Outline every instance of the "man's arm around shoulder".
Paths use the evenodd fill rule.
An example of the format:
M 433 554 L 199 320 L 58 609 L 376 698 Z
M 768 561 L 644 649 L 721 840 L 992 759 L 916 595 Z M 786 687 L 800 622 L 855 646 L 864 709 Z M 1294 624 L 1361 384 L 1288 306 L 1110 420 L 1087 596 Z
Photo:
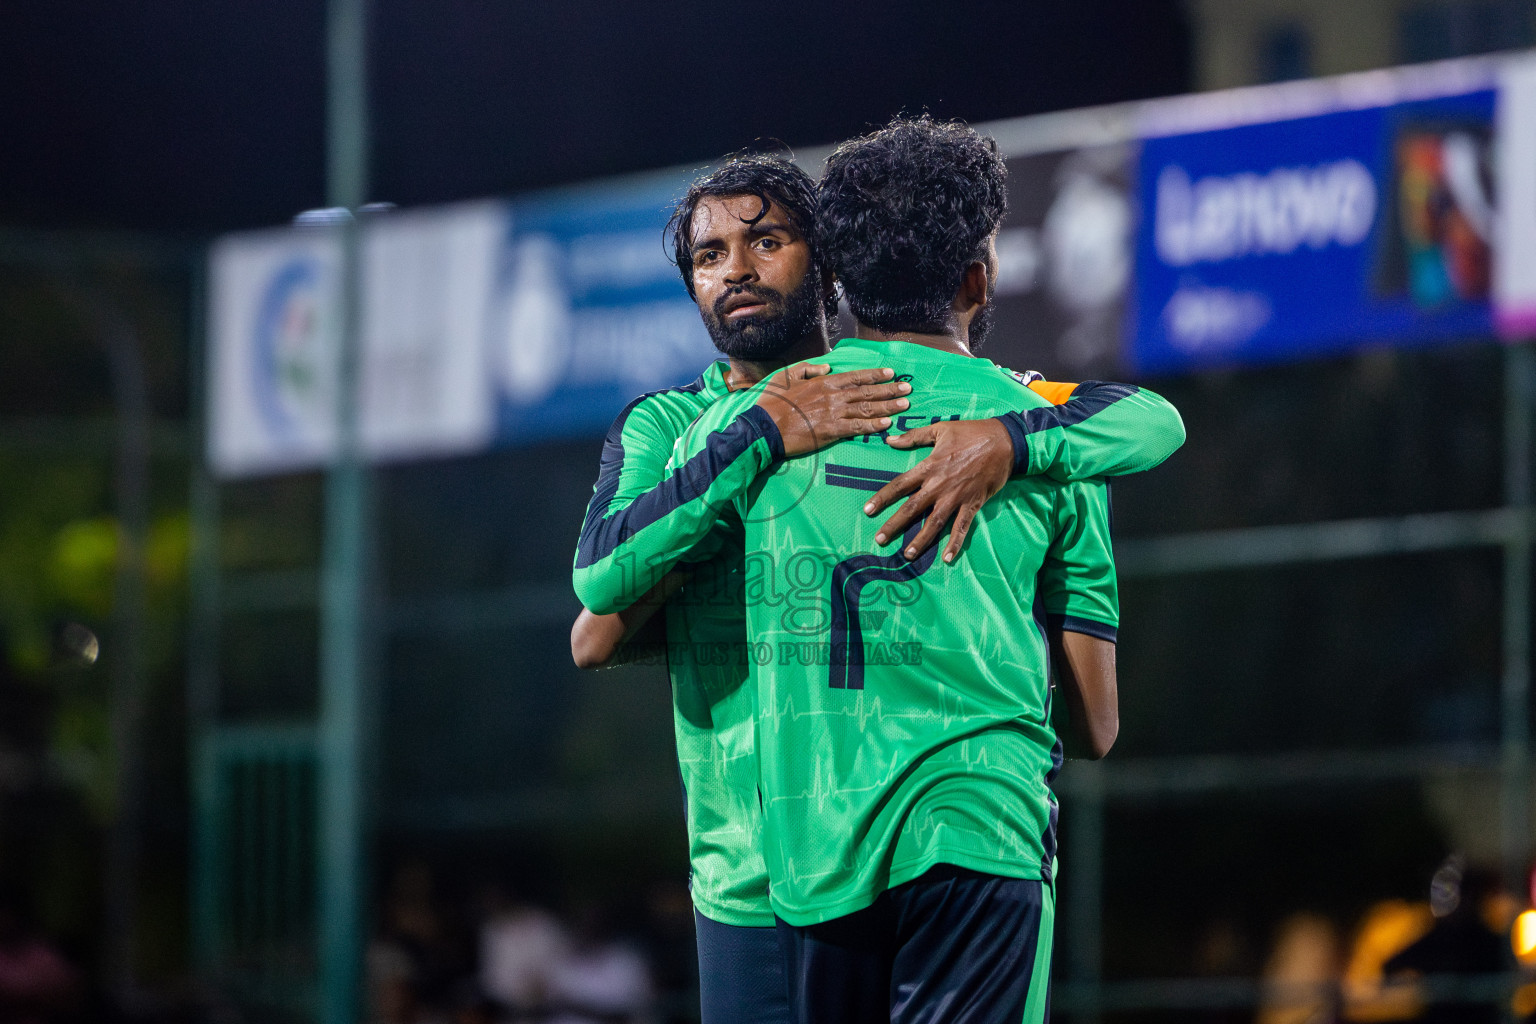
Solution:
M 1013 475 L 1045 474 L 1059 481 L 1082 480 L 1100 476 L 1126 475 L 1151 469 L 1164 461 L 1185 442 L 1185 428 L 1177 409 L 1160 395 L 1134 385 L 1087 380 L 1071 389 L 1065 401 L 1035 409 L 1006 413 L 996 419 L 1007 429 L 1015 456 Z M 1029 386 L 1047 399 L 1059 399 L 1065 386 L 1042 381 Z

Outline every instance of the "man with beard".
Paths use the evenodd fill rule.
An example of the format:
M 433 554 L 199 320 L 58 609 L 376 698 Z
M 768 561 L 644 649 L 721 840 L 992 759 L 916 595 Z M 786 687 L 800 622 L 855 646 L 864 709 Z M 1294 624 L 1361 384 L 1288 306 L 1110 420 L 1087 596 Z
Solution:
M 862 398 L 821 364 L 796 367 L 758 395 L 737 421 L 718 431 L 699 457 L 669 472 L 666 463 L 694 417 L 735 390 L 750 387 L 795 359 L 819 358 L 827 352 L 832 289 L 813 245 L 814 185 L 802 171 L 778 157 L 746 157 L 698 180 L 679 204 L 670 228 L 679 270 L 718 348 L 729 357 L 689 385 L 640 398 L 621 415 L 610 432 L 576 560 L 576 587 L 586 607 L 572 632 L 573 657 L 586 668 L 611 662 L 618 645 L 664 604 L 664 646 L 673 685 L 676 734 L 686 794 L 704 1023 L 788 1020 L 789 1008 L 762 853 L 762 819 L 753 736 L 756 698 L 747 678 L 756 653 L 746 642 L 742 522 L 717 514 L 733 488 L 743 488 L 771 461 L 846 437 L 887 428 L 907 408 L 906 387 L 857 377 Z M 915 440 L 937 445 L 932 456 L 892 485 L 891 498 L 916 490 L 897 516 L 919 506 L 936 510 L 931 521 L 982 503 L 1006 482 L 1022 455 L 1030 471 L 1086 474 L 1128 472 L 1154 465 L 1177 447 L 1178 414 L 1157 396 L 1130 389 L 1119 402 L 1094 405 L 1099 414 L 1066 418 L 1019 449 L 1000 422 L 942 422 Z M 681 556 L 656 558 L 656 553 L 688 530 L 698 535 Z M 1085 409 L 1095 387 L 1072 401 Z M 772 431 L 779 429 L 783 452 L 775 450 Z

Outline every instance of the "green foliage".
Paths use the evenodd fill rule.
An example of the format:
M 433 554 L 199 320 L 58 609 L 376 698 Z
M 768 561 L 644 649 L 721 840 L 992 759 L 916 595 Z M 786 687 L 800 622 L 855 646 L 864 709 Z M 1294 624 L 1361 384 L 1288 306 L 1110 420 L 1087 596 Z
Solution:
M 7 663 L 25 679 L 45 671 L 50 665 L 52 623 L 72 605 L 59 589 L 61 571 L 70 589 L 85 590 L 77 569 L 69 565 L 53 566 L 61 535 L 74 523 L 100 514 L 107 494 L 108 470 L 101 460 L 21 457 L 0 452 L 0 625 Z M 100 622 L 100 614 L 93 615 L 82 606 L 77 613 Z
M 122 548 L 121 532 L 115 519 L 100 516 L 69 522 L 55 534 L 52 555 L 48 568 L 53 594 L 61 604 L 100 621 L 105 621 L 111 613 L 114 596 L 114 580 Z
M 116 812 L 117 768 L 110 725 L 113 670 L 120 646 L 112 629 L 127 540 L 112 508 L 110 452 L 59 455 L 63 446 L 50 444 L 45 452 L 0 449 L 0 685 L 27 696 L 23 704 L 35 710 L 30 721 L 0 721 L 0 742 L 33 758 L 41 785 L 24 820 L 11 820 L 0 802 L 0 873 L 23 879 L 47 928 L 55 935 L 87 935 L 99 910 L 101 841 Z M 190 529 L 183 466 L 161 464 L 153 495 L 155 509 L 143 545 L 143 628 L 136 638 L 146 699 L 152 708 L 180 710 Z M 153 763 L 181 761 L 178 750 L 145 749 Z

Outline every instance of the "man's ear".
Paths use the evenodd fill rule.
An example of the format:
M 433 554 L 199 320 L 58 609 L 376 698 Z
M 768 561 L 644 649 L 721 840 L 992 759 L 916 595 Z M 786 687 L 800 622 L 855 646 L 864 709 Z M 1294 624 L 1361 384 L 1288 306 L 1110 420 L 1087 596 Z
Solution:
M 970 263 L 967 267 L 955 300 L 955 307 L 958 312 L 970 313 L 987 303 L 989 284 L 988 270 L 985 262 L 978 260 Z

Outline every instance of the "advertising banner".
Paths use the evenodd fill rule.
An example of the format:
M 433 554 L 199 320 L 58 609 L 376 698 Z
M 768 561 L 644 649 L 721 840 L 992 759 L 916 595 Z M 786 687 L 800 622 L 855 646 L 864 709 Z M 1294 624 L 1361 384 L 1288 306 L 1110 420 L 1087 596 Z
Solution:
M 463 454 L 486 447 L 494 433 L 494 397 L 486 364 L 484 340 L 497 252 L 506 234 L 507 211 L 504 203 L 486 202 L 380 215 L 363 224 L 362 267 L 360 433 L 365 452 L 375 460 Z M 292 227 L 225 237 L 213 246 L 210 264 L 210 333 L 212 344 L 208 406 L 211 467 L 219 476 L 234 477 L 311 468 L 325 464 L 335 451 L 338 348 L 334 321 L 341 241 L 334 227 Z
M 463 454 L 486 448 L 494 433 L 494 393 L 486 365 L 484 339 L 487 329 L 495 255 L 506 231 L 507 206 L 500 202 L 469 204 L 392 213 L 366 226 L 364 252 L 362 439 L 365 451 L 374 459 L 385 460 Z
M 1498 113 L 1499 223 L 1494 292 L 1497 325 L 1500 335 L 1509 339 L 1536 338 L 1536 58 L 1527 57 L 1511 62 L 1502 69 Z
M 210 336 L 212 343 L 208 397 L 209 462 L 220 476 L 240 476 L 312 467 L 325 461 L 334 449 L 337 351 L 333 321 L 340 248 L 334 232 L 318 229 L 280 229 L 223 238 L 212 248 L 210 274 Z
M 644 393 L 692 381 L 718 355 L 663 245 L 663 232 L 672 204 L 688 183 L 682 176 L 639 188 L 598 190 L 515 203 L 509 232 L 499 257 L 490 327 L 491 363 L 497 387 L 497 438 L 501 443 L 522 444 L 554 437 L 601 434 L 629 401 Z
M 1135 145 L 1127 143 L 1016 157 L 1008 160 L 1010 210 L 996 241 L 999 260 L 994 327 L 980 354 L 1015 370 L 1034 369 L 1056 379 L 1084 379 L 1112 375 L 1119 367 L 1127 297 L 1132 277 L 1134 212 L 1132 195 Z
M 363 226 L 361 435 L 366 454 L 375 460 L 446 456 L 561 437 L 600 435 L 626 403 L 642 393 L 689 382 L 718 356 L 663 244 L 663 229 L 685 177 L 657 179 L 646 187 L 614 186 L 506 203 L 487 202 L 392 213 L 370 218 Z M 237 476 L 311 468 L 327 462 L 335 446 L 336 344 L 332 324 L 339 250 L 334 228 L 294 227 L 225 237 L 212 250 L 210 458 L 220 476 Z
M 1138 177 L 1141 210 L 1136 236 L 1136 283 L 1127 325 L 1132 365 L 1144 373 L 1200 366 L 1275 361 L 1345 350 L 1376 340 L 1407 344 L 1491 334 L 1494 90 L 1445 97 L 1143 140 Z

